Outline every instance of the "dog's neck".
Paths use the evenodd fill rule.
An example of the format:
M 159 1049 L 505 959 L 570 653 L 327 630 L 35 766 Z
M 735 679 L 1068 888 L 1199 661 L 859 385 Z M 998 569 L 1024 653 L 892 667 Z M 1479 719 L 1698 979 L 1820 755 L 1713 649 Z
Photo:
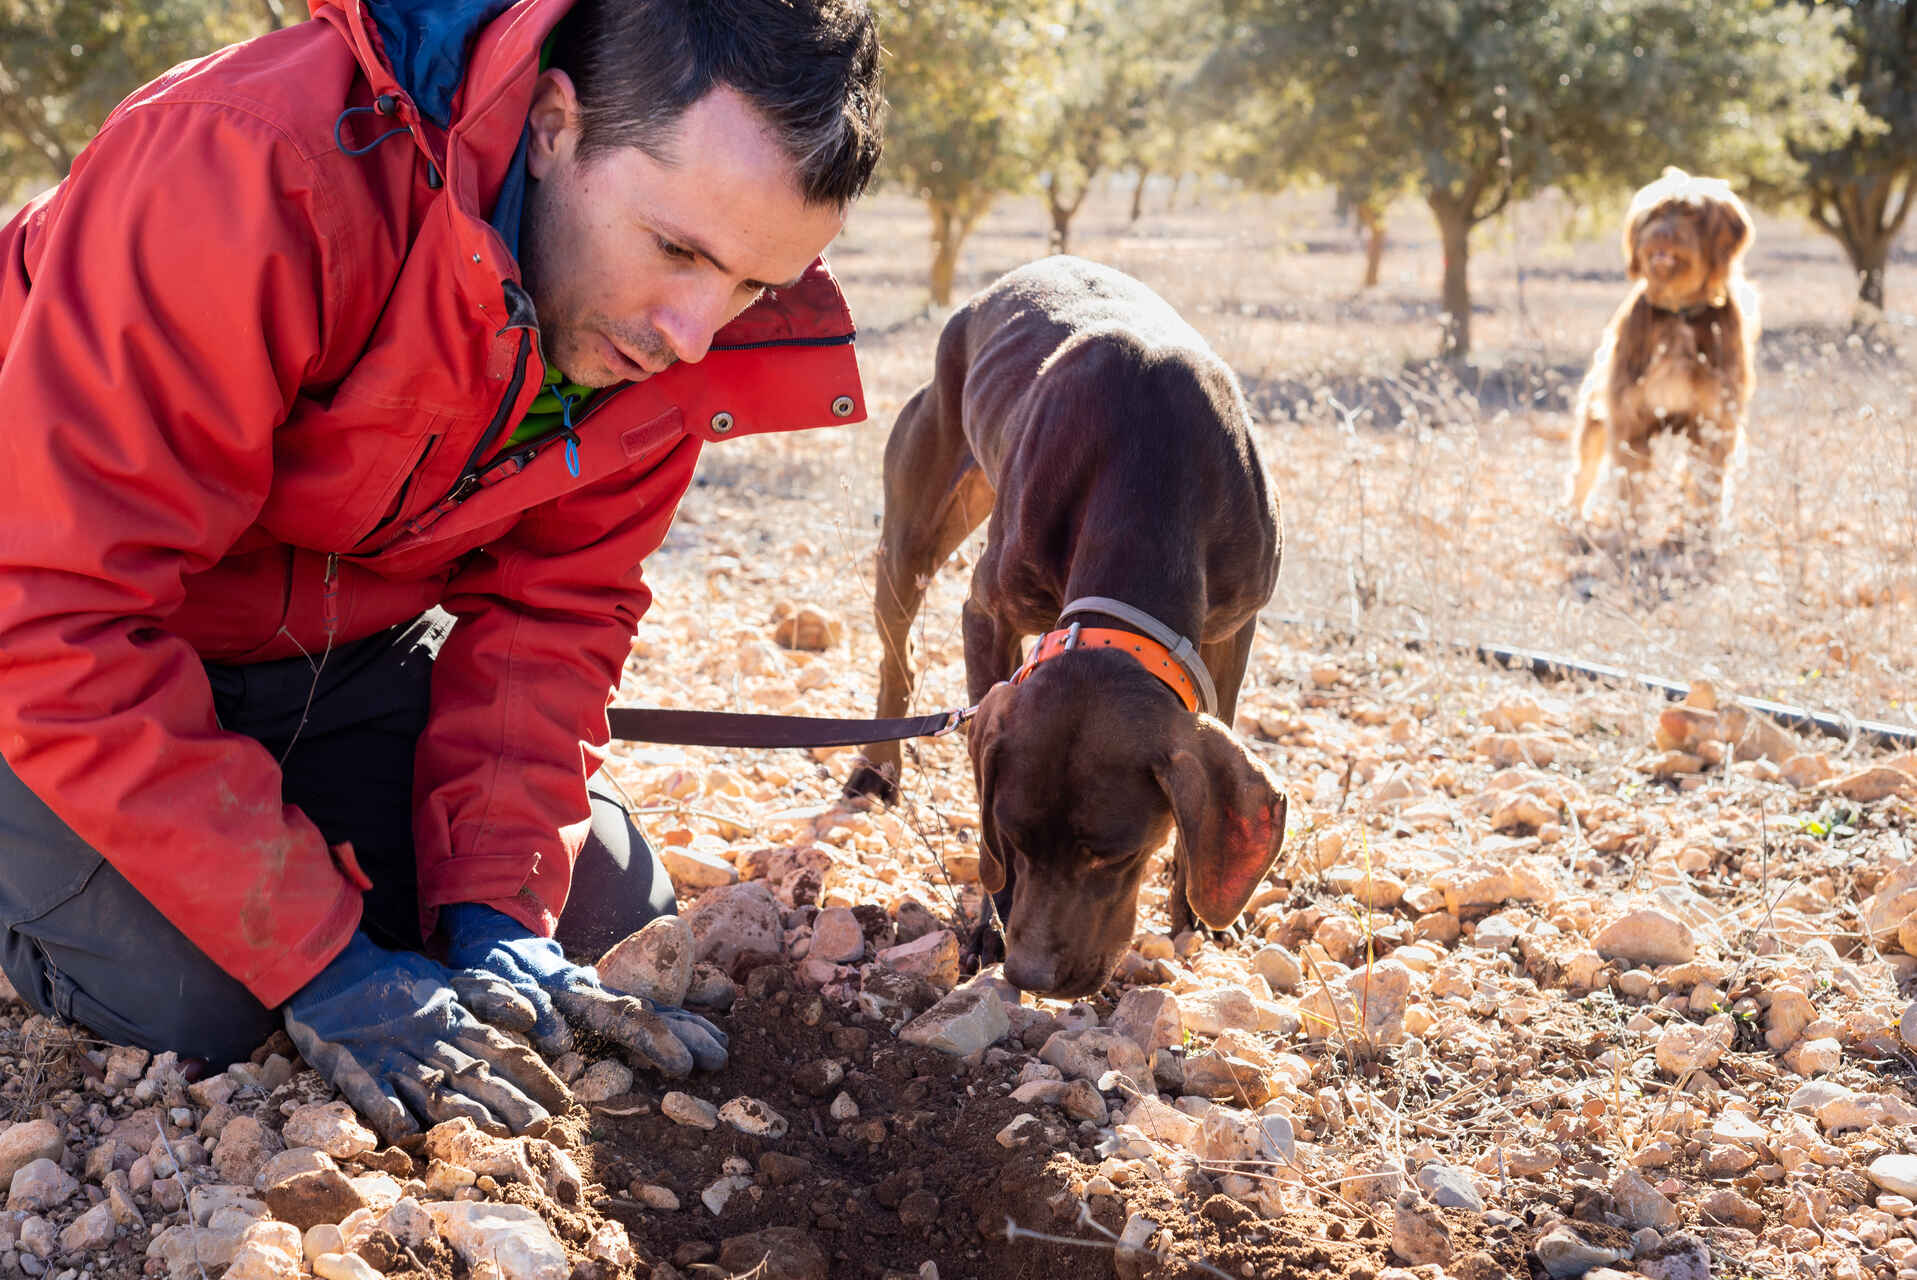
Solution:
M 1650 309 L 1660 314 L 1675 316 L 1687 321 L 1695 320 L 1724 307 L 1728 299 L 1722 296 L 1707 298 L 1680 305 L 1668 305 L 1653 298 L 1647 289 L 1644 300 Z

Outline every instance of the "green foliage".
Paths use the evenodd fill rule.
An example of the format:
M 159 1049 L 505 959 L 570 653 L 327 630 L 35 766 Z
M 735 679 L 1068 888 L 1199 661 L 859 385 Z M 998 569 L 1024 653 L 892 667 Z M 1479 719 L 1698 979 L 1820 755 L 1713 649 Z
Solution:
M 891 179 L 929 200 L 960 208 L 973 200 L 1022 189 L 1036 170 L 1040 142 L 1050 114 L 1044 91 L 1055 43 L 1062 33 L 1048 7 L 1011 0 L 895 0 L 880 11 L 888 104 L 884 169 Z
M 941 305 L 950 299 L 951 274 L 960 242 L 998 196 L 1026 187 L 1035 175 L 1052 111 L 1048 92 L 1056 45 L 1063 35 L 1060 0 L 894 0 L 879 7 L 888 104 L 883 176 L 924 198 L 932 215 L 935 246 L 931 295 Z
M 94 0 L 0 0 L 0 200 L 61 178 L 106 115 L 125 96 L 169 67 L 260 30 L 263 0 L 161 0 L 123 5 Z
M 1463 352 L 1469 304 L 1462 273 L 1467 231 L 1518 197 L 1552 184 L 1586 195 L 1641 184 L 1673 162 L 1695 172 L 1741 172 L 1785 154 L 1784 129 L 1833 140 L 1856 121 L 1854 100 L 1827 89 L 1844 62 L 1844 14 L 1829 6 L 1810 10 L 1758 0 L 1365 0 L 1226 0 L 1235 29 L 1212 69 L 1222 101 L 1263 97 L 1269 132 L 1255 139 L 1258 163 L 1277 175 L 1312 174 L 1337 186 L 1353 199 L 1410 185 L 1421 193 L 1446 232 L 1451 354 Z
M 1860 301 L 1879 308 L 1883 306 L 1883 274 L 1891 245 L 1907 218 L 1917 186 L 1917 4 L 1909 0 L 1845 0 L 1812 8 L 1834 8 L 1850 17 L 1844 31 L 1848 61 L 1830 91 L 1854 95 L 1867 118 L 1835 140 L 1791 130 L 1786 140 L 1789 155 L 1804 172 L 1795 193 L 1804 199 L 1814 223 L 1842 243 L 1860 277 Z M 1791 174 L 1780 180 L 1766 173 L 1771 191 L 1787 188 Z
M 1067 226 L 1096 175 L 1125 163 L 1168 170 L 1180 165 L 1179 144 L 1192 129 L 1189 114 L 1178 110 L 1180 86 L 1195 73 L 1217 36 L 1215 12 L 1170 0 L 1070 0 L 1055 54 L 1050 93 L 1056 107 L 1039 145 L 1056 247 L 1063 247 Z

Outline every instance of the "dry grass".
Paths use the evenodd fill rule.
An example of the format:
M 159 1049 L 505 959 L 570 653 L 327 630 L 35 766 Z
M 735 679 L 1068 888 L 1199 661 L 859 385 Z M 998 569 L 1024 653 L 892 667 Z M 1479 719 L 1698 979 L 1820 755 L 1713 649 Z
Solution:
M 1362 261 L 1353 228 L 1335 221 L 1326 195 L 1268 197 L 1187 189 L 1172 210 L 1158 191 L 1138 224 L 1126 226 L 1124 192 L 1102 192 L 1079 218 L 1073 249 L 1139 275 L 1181 309 L 1237 369 L 1260 416 L 1259 445 L 1283 501 L 1288 545 L 1268 623 L 1296 620 L 1375 644 L 1407 633 L 1521 644 L 1863 717 L 1914 724 L 1906 648 L 1917 609 L 1917 425 L 1911 415 L 1917 319 L 1894 311 L 1884 337 L 1865 340 L 1848 334 L 1852 282 L 1835 244 L 1794 220 L 1762 216 L 1749 270 L 1764 297 L 1759 382 L 1734 516 L 1712 563 L 1674 543 L 1631 546 L 1600 527 L 1594 547 L 1569 527 L 1564 511 L 1570 405 L 1601 328 L 1625 288 L 1610 215 L 1538 200 L 1479 230 L 1473 260 L 1475 365 L 1462 379 L 1434 366 L 1440 255 L 1431 221 L 1414 202 L 1393 211 L 1382 286 L 1359 292 Z M 832 256 L 859 318 L 871 422 L 711 451 L 690 507 L 714 490 L 791 509 L 831 563 L 868 580 L 879 509 L 879 457 L 891 418 L 927 373 L 941 320 L 926 304 L 927 222 L 915 202 L 887 193 L 860 206 Z M 968 242 L 957 285 L 963 294 L 1044 251 L 1044 219 L 1036 201 L 1005 202 Z M 935 652 L 953 647 L 963 573 L 947 567 L 922 623 Z M 951 705 L 963 679 L 933 663 L 920 704 Z M 1292 685 L 1299 673 L 1254 663 L 1253 682 Z M 1892 305 L 1917 273 L 1892 271 Z M 1335 642 L 1307 630 L 1292 637 L 1303 648 Z

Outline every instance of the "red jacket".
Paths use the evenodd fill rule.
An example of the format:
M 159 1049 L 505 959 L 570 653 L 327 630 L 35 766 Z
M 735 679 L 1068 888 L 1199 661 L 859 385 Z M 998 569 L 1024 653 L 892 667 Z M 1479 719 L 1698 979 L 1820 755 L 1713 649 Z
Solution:
M 363 875 L 283 798 L 277 761 L 254 740 L 220 730 L 200 661 L 247 662 L 318 653 L 444 605 L 460 619 L 436 662 L 430 718 L 416 755 L 415 832 L 422 908 L 482 901 L 550 933 L 589 814 L 584 782 L 608 736 L 604 710 L 649 597 L 640 562 L 660 544 L 702 445 L 714 438 L 854 421 L 865 416 L 845 304 L 824 265 L 721 330 L 708 357 L 615 392 L 577 421 L 577 477 L 558 441 L 533 442 L 486 468 L 540 387 L 537 335 L 522 325 L 513 255 L 487 220 L 523 131 L 542 42 L 569 0 L 520 0 L 474 40 L 447 130 L 426 122 L 394 76 L 357 0 L 315 0 L 315 18 L 175 69 L 119 106 L 62 181 L 0 233 L 0 745 L 14 772 L 199 947 L 269 1006 L 285 1000 L 340 950 L 358 922 Z M 390 93 L 393 111 L 340 114 Z M 413 130 L 349 155 L 400 124 Z

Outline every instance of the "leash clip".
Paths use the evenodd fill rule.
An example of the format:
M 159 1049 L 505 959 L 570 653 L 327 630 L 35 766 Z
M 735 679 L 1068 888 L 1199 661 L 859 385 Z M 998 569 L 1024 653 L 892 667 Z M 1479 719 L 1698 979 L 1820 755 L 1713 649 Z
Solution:
M 966 708 L 955 709 L 949 712 L 945 724 L 928 735 L 932 737 L 944 736 L 953 732 L 965 723 L 976 716 L 978 709 L 977 704 Z

